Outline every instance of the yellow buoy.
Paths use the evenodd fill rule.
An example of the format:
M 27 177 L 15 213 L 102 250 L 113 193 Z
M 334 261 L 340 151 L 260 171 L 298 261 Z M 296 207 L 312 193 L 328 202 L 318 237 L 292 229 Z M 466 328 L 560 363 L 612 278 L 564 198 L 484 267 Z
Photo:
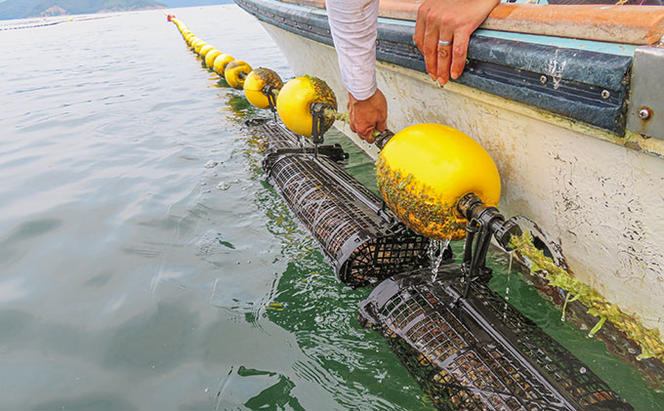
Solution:
M 206 46 L 207 46 L 207 43 L 201 40 L 196 45 L 194 49 L 197 54 L 200 53 L 201 49 Z
M 298 134 L 305 136 L 310 137 L 312 133 L 312 116 L 310 112 L 311 105 L 315 103 L 323 103 L 335 110 L 337 109 L 337 102 L 334 93 L 324 81 L 315 77 L 306 75 L 304 76 L 295 78 L 287 82 L 282 88 L 277 98 L 277 111 L 279 116 L 288 129 Z M 325 132 L 332 126 L 334 119 L 330 118 L 322 124 L 321 132 Z
M 190 43 L 189 44 L 192 49 L 195 49 L 195 47 L 201 40 L 197 37 L 195 36 L 190 39 Z
M 213 50 L 208 51 L 205 57 L 205 63 L 208 68 L 212 69 L 215 60 L 218 56 L 222 54 L 222 52 L 216 49 L 211 49 Z
M 229 85 L 234 88 L 238 89 L 242 89 L 246 76 L 253 70 L 246 62 L 239 60 L 234 60 L 226 65 L 224 72 L 224 77 Z
M 266 85 L 270 85 L 275 90 L 279 90 L 283 87 L 283 82 L 277 73 L 272 70 L 267 68 L 260 67 L 250 72 L 246 79 L 243 86 L 246 98 L 254 106 L 264 109 L 269 107 L 269 101 L 267 96 L 263 93 L 263 89 Z
M 466 194 L 474 193 L 488 206 L 497 206 L 501 189 L 500 177 L 496 166 L 488 152 L 479 144 L 461 131 L 439 124 L 418 124 L 406 128 L 394 135 L 380 153 L 376 166 L 378 188 L 387 204 L 408 227 L 425 236 L 441 240 L 451 239 L 455 241 L 464 237 L 466 220 L 456 211 L 457 201 Z
M 199 55 L 204 59 L 209 51 L 213 50 L 215 48 L 211 45 L 207 44 L 201 48 L 199 52 Z
M 213 70 L 218 74 L 223 77 L 226 66 L 231 62 L 234 61 L 234 57 L 228 54 L 222 53 L 216 58 L 213 64 Z

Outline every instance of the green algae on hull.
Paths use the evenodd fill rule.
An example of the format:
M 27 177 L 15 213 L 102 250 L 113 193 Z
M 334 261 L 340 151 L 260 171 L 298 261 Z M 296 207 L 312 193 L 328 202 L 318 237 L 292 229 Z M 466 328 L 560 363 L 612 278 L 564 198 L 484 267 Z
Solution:
M 543 252 L 534 245 L 533 237 L 530 232 L 526 231 L 520 236 L 513 236 L 509 244 L 521 255 L 527 258 L 531 263 L 530 270 L 532 274 L 546 279 L 551 286 L 558 287 L 567 293 L 566 303 L 570 301 L 577 300 L 587 307 L 587 313 L 599 318 L 597 325 L 590 332 L 591 337 L 608 320 L 618 329 L 641 348 L 641 353 L 636 359 L 656 358 L 664 362 L 664 344 L 661 339 L 659 330 L 647 328 L 631 315 L 624 313 L 617 305 L 606 300 L 597 290 L 573 277 L 565 270 L 554 263 L 550 257 L 545 256 Z

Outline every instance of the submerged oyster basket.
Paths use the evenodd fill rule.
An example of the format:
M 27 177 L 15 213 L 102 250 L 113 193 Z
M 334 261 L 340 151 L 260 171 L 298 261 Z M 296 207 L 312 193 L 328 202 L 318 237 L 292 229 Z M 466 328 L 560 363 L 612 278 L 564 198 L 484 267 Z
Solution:
M 573 410 L 578 411 L 625 411 L 634 410 L 579 360 L 489 288 L 485 281 L 471 281 L 466 298 L 461 297 L 466 289 L 458 266 L 447 265 L 438 274 L 439 281 L 431 282 L 431 274 L 428 270 L 406 276 L 399 276 L 383 281 L 360 306 L 360 321 L 366 326 L 371 326 L 382 331 L 392 349 L 429 396 L 438 410 L 497 411 Z
M 333 145 L 314 146 L 287 130 L 281 125 L 273 121 L 254 124 L 254 133 L 265 137 L 268 146 L 262 166 L 269 180 L 282 196 L 291 211 L 313 236 L 331 262 L 340 280 L 351 287 L 357 287 L 373 284 L 405 270 L 417 268 L 426 261 L 429 240 L 414 233 L 397 220 L 390 210 L 386 208 L 380 198 L 347 173 L 341 163 L 347 156 L 339 146 Z

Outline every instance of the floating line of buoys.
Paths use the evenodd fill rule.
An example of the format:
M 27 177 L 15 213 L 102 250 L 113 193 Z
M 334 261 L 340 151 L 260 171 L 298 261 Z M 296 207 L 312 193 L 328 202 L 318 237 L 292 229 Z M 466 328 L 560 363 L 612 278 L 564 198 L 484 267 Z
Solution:
M 457 210 L 458 201 L 467 194 L 474 193 L 488 206 L 496 206 L 500 196 L 500 178 L 496 165 L 483 147 L 461 131 L 439 124 L 418 124 L 406 128 L 395 134 L 374 132 L 380 150 L 376 168 L 378 187 L 386 203 L 405 224 L 415 231 L 425 236 L 443 240 L 464 238 L 467 220 Z M 179 20 L 170 15 L 169 20 L 177 26 L 186 42 L 204 61 L 207 68 L 217 73 L 233 88 L 243 89 L 247 100 L 256 107 L 275 111 L 285 126 L 296 134 L 311 138 L 316 143 L 322 142 L 322 136 L 333 124 L 335 120 L 348 121 L 348 114 L 337 112 L 337 101 L 333 90 L 321 79 L 306 75 L 292 79 L 284 84 L 279 75 L 272 70 L 262 67 L 254 69 L 247 63 L 222 52 L 196 36 Z

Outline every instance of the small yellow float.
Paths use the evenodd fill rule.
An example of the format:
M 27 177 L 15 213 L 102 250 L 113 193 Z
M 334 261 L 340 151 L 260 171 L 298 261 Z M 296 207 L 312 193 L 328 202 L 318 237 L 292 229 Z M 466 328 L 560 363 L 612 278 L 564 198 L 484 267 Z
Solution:
M 234 57 L 228 54 L 222 53 L 216 58 L 213 64 L 213 70 L 218 74 L 223 77 L 226 66 L 231 62 L 234 61 Z
M 234 60 L 226 65 L 224 72 L 224 77 L 229 85 L 234 88 L 239 89 L 243 89 L 244 82 L 247 76 L 253 69 L 245 62 L 240 60 Z
M 198 52 L 201 58 L 205 59 L 206 56 L 208 52 L 214 49 L 215 48 L 211 45 L 207 44 L 205 46 L 201 47 L 200 51 Z
M 337 104 L 336 97 L 333 92 L 322 79 L 306 75 L 289 80 L 282 88 L 277 98 L 276 104 L 278 114 L 285 126 L 292 131 L 303 136 L 310 137 L 312 133 L 313 118 L 311 112 L 311 106 L 316 103 L 321 103 L 327 105 L 333 110 L 337 110 Z M 334 118 L 329 118 L 324 121 L 320 130 L 321 134 L 328 130 L 334 122 Z
M 205 63 L 208 68 L 211 69 L 213 68 L 215 59 L 220 55 L 224 53 L 216 49 L 212 49 L 206 54 L 205 59 Z
M 207 45 L 207 43 L 201 40 L 196 44 L 196 45 L 194 48 L 195 52 L 198 54 L 200 53 L 201 49 Z
M 283 82 L 278 74 L 272 70 L 267 68 L 259 67 L 251 72 L 245 80 L 243 88 L 247 99 L 254 106 L 262 109 L 266 109 L 275 103 L 277 94 L 283 86 Z

